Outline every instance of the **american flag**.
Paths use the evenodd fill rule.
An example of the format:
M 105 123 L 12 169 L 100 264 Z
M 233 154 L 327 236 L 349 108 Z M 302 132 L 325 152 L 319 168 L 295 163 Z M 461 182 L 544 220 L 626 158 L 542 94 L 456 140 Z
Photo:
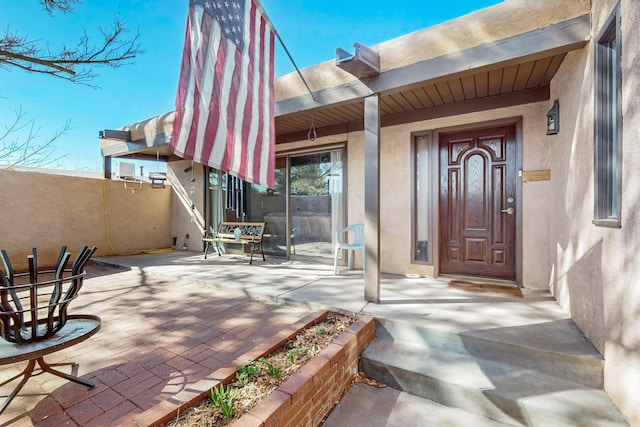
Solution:
M 229 173 L 248 182 L 274 188 L 275 145 L 273 81 L 274 32 L 261 7 L 253 0 L 190 0 L 189 11 L 176 104 L 177 113 L 170 145 L 174 152 L 178 155 Z

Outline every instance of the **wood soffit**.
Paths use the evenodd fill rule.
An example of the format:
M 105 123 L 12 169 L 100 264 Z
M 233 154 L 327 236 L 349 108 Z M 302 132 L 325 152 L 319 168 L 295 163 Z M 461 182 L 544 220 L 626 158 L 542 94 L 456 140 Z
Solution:
M 507 39 L 480 45 L 473 48 L 388 71 L 366 81 L 358 81 L 315 92 L 318 103 L 313 102 L 309 94 L 276 102 L 276 114 L 275 121 L 277 144 L 305 139 L 310 126 L 312 110 L 314 123 L 319 137 L 363 129 L 364 98 L 375 93 L 380 93 L 381 126 L 388 126 L 450 115 L 549 100 L 549 85 L 568 52 L 584 47 L 588 42 L 590 34 L 589 14 Z

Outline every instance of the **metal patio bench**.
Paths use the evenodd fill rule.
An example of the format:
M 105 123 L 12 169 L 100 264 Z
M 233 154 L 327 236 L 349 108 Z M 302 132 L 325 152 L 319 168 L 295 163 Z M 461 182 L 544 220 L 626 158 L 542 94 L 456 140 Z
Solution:
M 204 256 L 206 260 L 209 248 L 215 246 L 219 256 L 222 254 L 219 245 L 220 243 L 229 244 L 240 244 L 244 246 L 249 246 L 250 250 L 250 260 L 249 264 L 252 264 L 253 257 L 254 253 L 259 249 L 264 262 L 265 260 L 263 248 L 263 238 L 265 226 L 265 222 L 228 222 L 224 221 L 219 224 L 216 233 L 206 233 L 202 240 L 205 245 Z
M 0 339 L 0 366 L 21 362 L 28 361 L 26 368 L 20 373 L 2 382 L 0 387 L 22 378 L 0 407 L 1 415 L 34 373 L 37 364 L 40 371 L 49 373 L 94 389 L 97 384 L 52 368 L 54 366 L 70 365 L 77 367 L 75 363 L 50 364 L 44 361 L 44 356 L 62 350 L 85 340 L 97 332 L 101 324 L 100 318 L 92 315 L 67 315 L 69 303 L 77 297 L 86 274 L 84 267 L 97 248 L 82 247 L 69 268 L 67 267 L 71 254 L 64 245 L 60 251 L 54 270 L 37 270 L 37 250 L 33 248 L 33 254 L 28 256 L 29 272 L 15 274 L 6 251 L 0 250 L 0 257 L 4 266 L 4 272 L 0 271 Z

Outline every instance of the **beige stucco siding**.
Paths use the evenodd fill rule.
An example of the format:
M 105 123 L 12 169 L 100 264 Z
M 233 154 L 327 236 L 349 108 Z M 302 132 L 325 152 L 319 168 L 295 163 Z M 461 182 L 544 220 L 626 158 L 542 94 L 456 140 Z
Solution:
M 203 186 L 208 185 L 204 177 L 203 165 L 184 160 L 168 163 L 167 177 L 173 187 L 171 210 L 172 223 L 171 228 L 172 237 L 177 237 L 177 249 L 182 249 L 186 243 L 186 249 L 198 251 L 203 249 L 202 239 L 204 232 L 204 193 Z M 183 172 L 190 167 L 194 167 L 191 171 Z M 192 177 L 195 181 L 191 182 Z
M 640 25 L 640 10 L 636 0 L 622 0 L 623 135 L 622 202 L 622 229 L 599 228 L 592 224 L 594 205 L 594 171 L 593 164 L 594 124 L 593 93 L 594 48 L 593 42 L 586 48 L 569 55 L 551 85 L 552 96 L 561 99 L 561 131 L 551 148 L 553 209 L 550 236 L 551 255 L 550 260 L 554 274 L 553 293 L 560 304 L 567 309 L 580 328 L 605 357 L 605 389 L 633 427 L 640 426 L 640 408 L 637 404 L 640 393 L 640 320 L 639 314 L 640 288 L 640 218 L 638 213 L 640 205 L 640 102 L 636 95 L 640 89 L 640 36 L 637 30 Z M 593 5 L 593 33 L 595 39 L 616 3 L 611 0 L 594 0 Z
M 622 48 L 623 70 L 623 186 L 622 213 L 623 229 L 618 231 L 608 230 L 604 241 L 605 291 L 606 296 L 604 313 L 607 336 L 605 344 L 605 357 L 607 361 L 605 368 L 605 387 L 632 425 L 640 426 L 640 408 L 637 398 L 640 394 L 640 259 L 640 164 L 640 100 L 637 95 L 640 91 L 640 10 L 636 0 L 623 0 L 622 5 L 622 14 L 623 44 Z
M 601 272 L 602 268 L 599 251 L 594 245 L 593 237 L 603 231 L 592 225 L 593 211 L 593 85 L 591 49 L 587 48 L 569 55 L 552 84 L 552 94 L 561 100 L 561 132 L 554 138 L 556 142 L 550 149 L 552 153 L 552 179 L 551 194 L 554 201 L 550 234 L 552 250 L 550 261 L 554 268 L 554 284 L 552 290 L 559 302 L 574 318 L 578 324 L 584 324 L 583 330 L 601 351 L 604 331 L 603 325 Z
M 550 207 L 554 202 L 550 194 L 551 180 L 524 182 L 519 178 L 522 188 L 522 204 L 520 208 L 522 220 L 522 285 L 527 288 L 540 289 L 548 289 L 552 273 L 548 259 L 550 249 L 547 236 L 553 219 L 550 214 Z M 522 170 L 525 172 L 550 170 L 549 149 L 555 142 L 554 137 L 546 135 L 546 113 L 552 105 L 552 101 L 528 105 L 523 107 L 522 138 Z
M 0 170 L 0 205 L 2 209 L 2 220 L 0 224 L 0 249 L 6 249 L 15 270 L 24 270 L 28 267 L 26 257 L 34 246 L 38 249 L 39 265 L 54 265 L 61 245 L 67 245 L 74 257 L 81 245 L 98 246 L 97 255 L 126 254 L 154 248 L 165 248 L 170 246 L 170 219 L 171 189 L 151 189 L 149 185 L 143 185 L 143 189 L 134 192 L 124 188 L 123 182 L 44 173 Z

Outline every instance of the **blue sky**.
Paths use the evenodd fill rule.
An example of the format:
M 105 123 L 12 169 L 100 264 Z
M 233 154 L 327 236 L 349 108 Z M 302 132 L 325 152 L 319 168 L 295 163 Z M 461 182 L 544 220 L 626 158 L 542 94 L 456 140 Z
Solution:
M 21 109 L 29 119 L 34 119 L 43 140 L 61 129 L 69 121 L 73 129 L 56 142 L 56 154 L 64 156 L 59 167 L 63 169 L 99 172 L 103 169 L 97 133 L 103 129 L 114 129 L 173 110 L 183 43 L 188 0 L 88 0 L 76 6 L 73 13 L 49 16 L 36 0 L 6 1 L 2 3 L 3 12 L 0 16 L 0 29 L 13 31 L 48 44 L 55 50 L 65 42 L 70 45 L 76 42 L 84 29 L 95 34 L 99 27 L 110 28 L 115 13 L 119 13 L 129 28 L 140 30 L 140 42 L 145 52 L 132 64 L 116 69 L 98 69 L 99 76 L 92 83 L 100 88 L 86 87 L 48 76 L 28 73 L 18 69 L 0 68 L 0 126 L 4 127 L 12 121 L 16 111 Z M 299 67 L 303 68 L 334 58 L 336 46 L 351 51 L 355 41 L 369 46 L 464 15 L 480 8 L 496 4 L 500 0 L 427 0 L 398 2 L 363 0 L 344 1 L 326 0 L 261 0 L 262 5 Z M 281 47 L 277 45 L 275 64 L 277 77 L 295 69 Z

